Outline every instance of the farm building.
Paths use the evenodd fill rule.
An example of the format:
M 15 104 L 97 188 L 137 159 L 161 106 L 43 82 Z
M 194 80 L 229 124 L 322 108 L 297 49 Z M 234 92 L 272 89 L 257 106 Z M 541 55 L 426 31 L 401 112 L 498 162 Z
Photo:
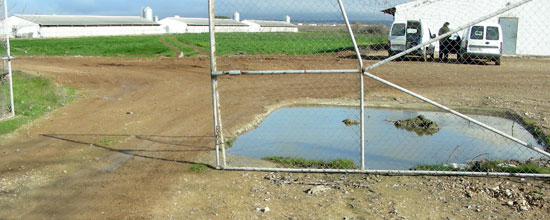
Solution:
M 12 37 L 33 38 L 47 38 L 70 37 L 93 36 L 110 36 L 131 35 L 154 34 L 159 34 L 163 33 L 158 23 L 138 16 L 95 16 L 73 15 L 13 15 L 6 20 L 7 25 Z M 0 30 L 5 30 L 2 26 Z
M 489 19 L 489 21 L 497 22 L 501 24 L 503 31 L 503 54 L 510 55 L 523 55 L 550 56 L 550 36 L 550 30 L 544 27 L 550 27 L 550 15 L 546 12 L 550 11 L 550 3 L 546 0 L 533 0 L 521 6 Z M 463 0 L 459 1 L 453 0 L 415 0 L 381 11 L 388 14 L 394 15 L 394 20 L 421 20 L 427 24 L 433 33 L 437 33 L 438 29 L 442 26 L 444 22 L 450 22 L 451 29 L 457 28 L 461 26 L 519 1 L 521 0 Z
M 209 22 L 208 18 L 184 18 L 177 16 L 173 17 L 169 17 L 161 20 L 159 22 L 162 26 L 164 33 L 202 33 L 209 32 Z M 216 32 L 249 32 L 249 27 L 247 24 L 231 19 L 215 19 L 215 26 Z
M 242 22 L 249 25 L 251 30 L 251 32 L 298 32 L 298 26 L 291 23 L 290 21 L 290 17 L 286 15 L 286 20 L 284 21 L 280 21 L 258 20 L 243 20 Z

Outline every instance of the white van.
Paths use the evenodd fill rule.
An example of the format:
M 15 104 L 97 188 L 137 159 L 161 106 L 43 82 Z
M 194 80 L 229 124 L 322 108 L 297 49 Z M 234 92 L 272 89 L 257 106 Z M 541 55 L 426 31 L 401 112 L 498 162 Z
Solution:
M 501 64 L 502 48 L 503 44 L 502 29 L 498 23 L 480 23 L 475 25 L 474 25 L 465 30 L 463 36 L 457 56 L 459 62 L 463 63 L 468 62 L 472 59 L 483 59 L 495 62 L 496 66 Z
M 408 20 L 406 21 L 394 21 L 391 27 L 390 32 L 388 36 L 388 53 L 390 57 L 396 54 L 418 45 L 428 41 L 431 39 L 436 37 L 436 35 L 431 33 L 431 31 L 426 24 L 419 20 Z M 428 57 L 434 58 L 435 44 L 433 43 L 421 48 L 406 55 L 416 55 L 422 57 L 423 61 L 427 61 Z

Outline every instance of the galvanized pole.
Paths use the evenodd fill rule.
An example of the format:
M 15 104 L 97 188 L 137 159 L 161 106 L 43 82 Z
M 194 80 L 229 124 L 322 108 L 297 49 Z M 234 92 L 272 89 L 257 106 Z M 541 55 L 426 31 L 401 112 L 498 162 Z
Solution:
M 365 131 L 364 108 L 364 77 L 361 70 L 360 73 L 360 128 L 360 139 L 361 139 L 360 143 L 361 147 L 361 170 L 365 170 Z M 354 34 L 349 21 L 345 8 L 342 2 L 342 0 L 338 0 L 339 5 L 351 38 L 357 57 L 359 65 L 359 69 L 362 70 L 363 68 L 363 63 L 356 39 L 355 40 Z
M 11 59 L 10 44 L 9 40 L 10 34 L 8 31 L 7 23 L 8 15 L 7 4 L 7 0 L 4 0 L 3 5 L 4 3 L 4 8 L 5 18 L 3 23 L 4 27 L 4 31 L 6 35 L 6 51 L 7 57 L 8 63 L 7 61 L 8 69 L 9 86 L 10 98 L 10 105 L 11 117 L 14 117 L 15 115 L 14 97 L 13 90 L 13 82 L 12 78 L 13 78 L 11 66 Z
M 219 131 L 218 123 L 217 98 L 217 81 L 216 76 L 213 76 L 213 74 L 216 70 L 215 47 L 215 42 L 214 21 L 215 17 L 214 16 L 214 4 L 215 4 L 214 0 L 209 0 L 209 23 L 210 57 L 211 83 L 212 93 L 212 105 L 213 115 L 214 137 L 216 153 L 216 166 L 220 168 L 219 144 L 219 139 L 218 135 Z

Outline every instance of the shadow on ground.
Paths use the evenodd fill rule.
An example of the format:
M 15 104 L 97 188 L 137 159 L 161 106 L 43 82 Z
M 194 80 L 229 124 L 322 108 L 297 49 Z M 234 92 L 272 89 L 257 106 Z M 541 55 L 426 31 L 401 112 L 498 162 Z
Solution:
M 156 160 L 171 162 L 191 164 L 199 164 L 204 165 L 212 169 L 216 168 L 208 164 L 200 163 L 193 161 L 186 160 L 172 159 L 167 156 L 163 156 L 162 153 L 208 152 L 214 151 L 213 147 L 209 147 L 204 142 L 212 142 L 214 137 L 210 136 L 173 136 L 151 135 L 98 134 L 41 134 L 41 136 L 68 142 L 78 144 L 95 147 L 110 151 L 132 156 Z M 134 138 L 141 141 L 151 142 L 150 146 L 156 144 L 166 145 L 180 147 L 179 149 L 125 149 L 117 148 L 108 145 L 117 145 L 112 143 L 114 138 L 123 138 L 130 139 Z M 145 155 L 148 153 L 159 153 L 159 155 L 152 156 L 150 155 Z M 91 140 L 80 140 L 83 138 L 91 138 Z

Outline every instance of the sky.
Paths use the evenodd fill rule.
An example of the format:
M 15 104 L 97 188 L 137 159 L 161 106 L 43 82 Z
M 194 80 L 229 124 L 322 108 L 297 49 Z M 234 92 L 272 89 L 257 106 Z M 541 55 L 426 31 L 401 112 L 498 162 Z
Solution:
M 184 17 L 207 17 L 208 11 L 208 0 L 203 0 L 8 0 L 9 14 L 46 14 L 69 15 L 106 15 L 139 16 L 143 8 L 147 6 L 151 7 L 155 16 L 159 16 L 160 19 L 170 16 L 178 15 Z M 242 19 L 267 19 L 282 18 L 286 14 L 298 20 L 314 20 L 320 18 L 332 17 L 337 18 L 338 6 L 335 0 L 216 0 L 217 15 L 231 16 L 234 10 L 240 11 Z M 390 20 L 391 16 L 382 14 L 380 10 L 407 0 L 344 0 L 344 4 L 351 5 L 347 8 L 351 20 Z

